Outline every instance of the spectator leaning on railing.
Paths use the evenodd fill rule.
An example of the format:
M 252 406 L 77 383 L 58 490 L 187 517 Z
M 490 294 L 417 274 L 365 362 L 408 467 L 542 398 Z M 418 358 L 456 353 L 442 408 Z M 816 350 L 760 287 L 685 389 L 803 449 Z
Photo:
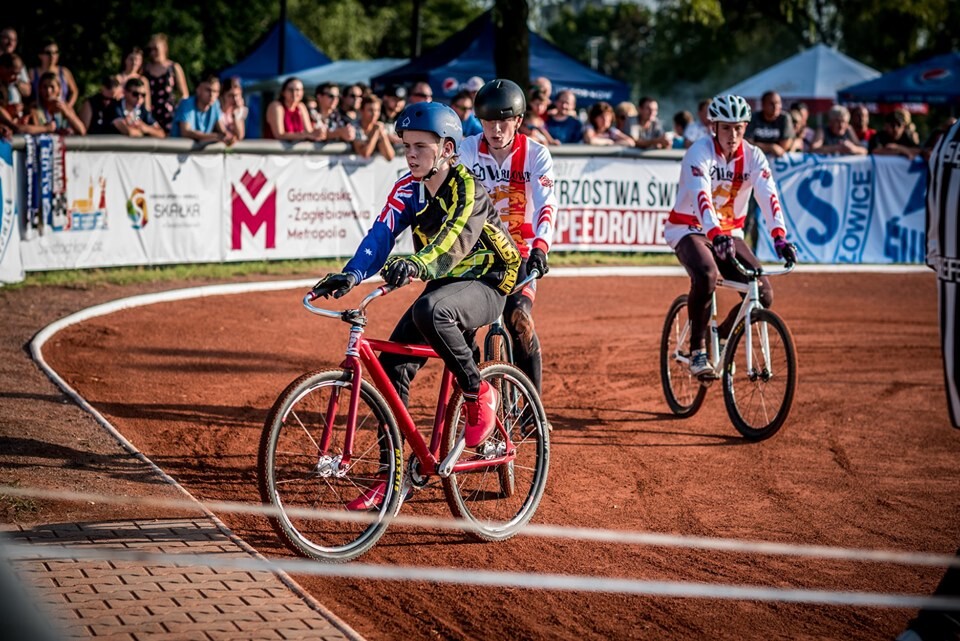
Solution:
M 767 91 L 761 98 L 762 110 L 754 114 L 747 128 L 745 135 L 746 140 L 760 149 L 769 156 L 778 157 L 783 156 L 791 147 L 795 134 L 790 116 L 782 111 L 782 99 L 775 91 Z
M 103 78 L 98 92 L 87 99 L 82 103 L 79 115 L 86 129 L 88 135 L 100 135 L 117 134 L 117 130 L 113 125 L 113 121 L 117 94 L 122 96 L 122 90 L 115 74 L 109 74 Z
M 561 144 L 580 143 L 583 137 L 583 125 L 577 114 L 576 105 L 576 96 L 572 91 L 564 90 L 559 92 L 555 101 L 556 110 L 546 118 L 545 125 L 551 136 Z
M 14 102 L 22 102 L 31 97 L 32 89 L 28 73 L 21 59 L 21 64 L 14 80 L 8 83 L 9 87 L 15 92 Z M 18 42 L 18 34 L 13 28 L 7 27 L 0 30 L 0 55 L 9 53 L 15 55 Z
M 381 99 L 372 93 L 362 97 L 359 113 L 360 120 L 356 138 L 352 144 L 355 153 L 365 158 L 369 158 L 377 151 L 388 160 L 392 160 L 395 155 L 394 147 L 387 135 L 385 125 L 379 119 L 381 107 Z
M 37 94 L 38 99 L 27 120 L 27 124 L 21 127 L 21 133 L 33 134 L 56 133 L 63 135 L 85 135 L 86 130 L 82 122 L 72 108 L 62 97 L 62 92 L 58 75 L 54 72 L 45 72 L 40 78 Z
M 657 116 L 659 108 L 658 102 L 651 97 L 645 96 L 639 100 L 637 134 L 635 138 L 638 149 L 666 149 L 672 146 L 672 132 L 665 132 Z
M 883 129 L 870 138 L 869 153 L 876 155 L 900 155 L 912 159 L 920 152 L 919 146 L 908 130 L 908 124 L 903 112 L 896 110 L 886 115 Z
M 618 129 L 613 125 L 614 117 L 613 107 L 605 101 L 601 101 L 592 105 L 588 113 L 588 123 L 584 129 L 583 139 L 585 144 L 592 145 L 618 145 L 628 147 L 635 147 L 635 140 Z
M 224 82 L 221 94 L 221 109 L 222 113 L 221 120 L 224 131 L 233 136 L 238 141 L 245 139 L 245 127 L 248 110 L 244 101 L 240 77 L 230 77 Z
M 124 85 L 123 98 L 115 103 L 112 124 L 120 134 L 131 137 L 148 137 L 165 138 L 166 134 L 156 121 L 150 111 L 145 104 L 145 99 L 148 93 L 147 85 L 141 77 L 131 77 Z
M 309 141 L 319 142 L 326 140 L 326 128 L 314 130 L 307 106 L 303 102 L 304 89 L 302 81 L 298 78 L 292 77 L 286 80 L 282 86 L 279 99 L 271 102 L 267 107 L 266 116 L 267 128 L 265 138 L 290 142 Z
M 334 141 L 351 142 L 356 138 L 356 128 L 343 114 L 337 107 L 341 98 L 340 88 L 336 84 L 327 82 L 319 85 L 316 89 L 318 124 L 326 128 L 326 142 Z
M 174 114 L 172 126 L 172 137 L 178 137 L 189 138 L 199 143 L 207 143 L 221 141 L 228 145 L 233 144 L 236 140 L 223 129 L 221 119 L 221 109 L 218 99 L 220 91 L 220 80 L 215 74 L 207 74 L 197 86 L 196 95 L 187 98 L 180 102 Z
M 811 146 L 812 153 L 823 154 L 852 155 L 867 155 L 867 149 L 859 144 L 855 134 L 849 125 L 850 115 L 846 107 L 836 104 L 828 113 L 828 120 L 826 128 L 818 131 L 815 139 Z

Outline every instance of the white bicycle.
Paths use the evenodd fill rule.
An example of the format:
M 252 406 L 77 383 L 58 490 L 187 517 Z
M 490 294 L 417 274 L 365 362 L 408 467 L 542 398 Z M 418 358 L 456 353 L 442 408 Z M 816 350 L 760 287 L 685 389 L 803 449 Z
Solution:
M 771 271 L 747 268 L 733 257 L 734 266 L 748 279 L 745 283 L 722 279 L 717 285 L 744 294 L 732 329 L 723 344 L 719 335 L 716 293 L 712 298 L 707 348 L 709 359 L 721 381 L 726 410 L 734 426 L 745 438 L 756 441 L 771 437 L 782 427 L 790 411 L 797 383 L 797 362 L 793 339 L 785 321 L 774 312 L 763 307 L 759 297 L 759 280 L 762 275 L 775 276 L 791 272 L 795 265 L 788 262 L 783 269 Z M 688 316 L 688 294 L 682 294 L 674 300 L 667 314 L 661 338 L 660 359 L 660 377 L 667 402 L 673 413 L 684 418 L 694 415 L 702 405 L 708 388 L 715 378 L 698 379 L 689 373 L 690 351 L 690 324 Z

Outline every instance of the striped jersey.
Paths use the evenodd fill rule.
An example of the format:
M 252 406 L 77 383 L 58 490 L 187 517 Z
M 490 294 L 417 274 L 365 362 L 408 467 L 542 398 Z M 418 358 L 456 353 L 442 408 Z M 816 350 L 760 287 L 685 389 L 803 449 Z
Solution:
M 930 157 L 928 167 L 926 207 L 927 225 L 927 263 L 938 271 L 941 279 L 960 282 L 960 265 L 956 259 L 960 259 L 960 122 L 953 125 L 938 141 Z
M 786 227 L 774 180 L 764 152 L 744 140 L 732 159 L 728 163 L 713 136 L 698 139 L 685 153 L 681 163 L 681 172 L 676 200 L 664 229 L 665 241 L 674 248 L 683 237 L 692 233 L 702 233 L 712 240 L 718 233 L 743 238 L 743 228 L 753 192 L 773 237 L 786 237 Z
M 452 167 L 447 178 L 434 196 L 429 195 L 422 182 L 408 173 L 396 182 L 383 209 L 362 241 L 354 257 L 348 262 L 343 271 L 355 275 L 358 283 L 377 273 L 386 262 L 398 236 L 407 228 L 411 229 L 415 253 L 408 258 L 418 265 L 421 280 L 433 280 L 448 277 L 486 281 L 505 295 L 510 293 L 516 283 L 521 257 L 482 186 L 461 163 Z
M 523 257 L 528 257 L 531 249 L 537 247 L 548 253 L 553 238 L 557 203 L 554 187 L 554 176 L 552 155 L 546 147 L 522 134 L 516 133 L 510 153 L 501 165 L 490 152 L 482 133 L 465 138 L 462 142 L 459 154 L 461 161 L 485 187 Z

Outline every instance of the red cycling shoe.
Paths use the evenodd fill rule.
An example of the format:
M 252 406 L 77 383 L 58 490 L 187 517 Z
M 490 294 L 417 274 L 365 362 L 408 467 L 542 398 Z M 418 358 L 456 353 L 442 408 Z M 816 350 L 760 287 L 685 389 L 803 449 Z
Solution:
M 466 416 L 465 434 L 465 442 L 468 447 L 476 447 L 489 437 L 496 425 L 497 410 L 500 400 L 498 391 L 486 382 L 482 381 L 480 387 L 477 400 L 464 402 L 464 408 Z

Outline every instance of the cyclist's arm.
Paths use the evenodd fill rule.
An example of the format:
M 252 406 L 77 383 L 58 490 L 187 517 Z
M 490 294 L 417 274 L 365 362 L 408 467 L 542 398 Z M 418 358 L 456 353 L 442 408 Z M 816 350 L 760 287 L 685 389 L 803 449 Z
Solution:
M 765 218 L 770 233 L 773 238 L 786 237 L 786 226 L 775 182 L 766 157 L 762 152 L 753 151 L 754 168 L 751 173 L 752 177 L 755 197 Z
M 443 277 L 466 257 L 480 238 L 486 218 L 478 209 L 484 201 L 491 207 L 489 199 L 477 201 L 477 188 L 482 189 L 470 173 L 458 165 L 451 173 L 453 195 L 449 203 L 436 201 L 430 206 L 442 206 L 447 212 L 439 232 L 419 251 L 409 258 L 418 265 L 421 280 L 431 280 Z
M 535 235 L 531 247 L 541 249 L 545 252 L 549 252 L 554 233 L 554 220 L 558 206 L 558 202 L 555 191 L 555 179 L 552 156 L 545 147 L 540 147 L 531 174 L 531 188 L 533 199 L 534 218 L 533 223 Z
M 697 152 L 703 151 L 703 146 L 686 151 L 681 165 L 682 178 L 679 186 L 692 196 L 692 202 L 696 217 L 699 221 L 704 234 L 711 240 L 723 231 L 720 225 L 720 220 L 714 205 L 712 193 L 713 186 L 710 171 L 711 169 L 709 159 Z M 681 194 L 676 199 L 680 200 Z
M 356 277 L 358 283 L 371 276 L 377 274 L 384 264 L 395 245 L 396 237 L 409 226 L 411 219 L 409 201 L 418 187 L 408 174 L 396 183 L 382 211 L 360 244 L 354 256 L 343 269 L 343 273 L 351 273 Z

